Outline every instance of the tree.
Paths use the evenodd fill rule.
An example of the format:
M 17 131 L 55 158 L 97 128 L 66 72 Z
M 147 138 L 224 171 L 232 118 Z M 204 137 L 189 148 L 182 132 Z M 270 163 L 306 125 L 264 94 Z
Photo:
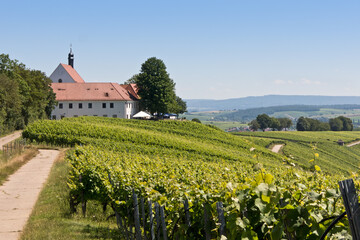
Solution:
M 136 83 L 136 82 L 138 78 L 139 74 L 134 74 L 131 78 L 125 81 L 124 84 L 132 84 Z
M 252 120 L 249 124 L 249 128 L 253 131 L 257 131 L 259 128 L 260 130 L 260 126 L 256 119 Z
M 302 117 L 300 117 L 297 122 L 297 123 L 296 127 L 297 131 L 309 131 L 310 129 L 310 124 L 307 120 L 306 118 Z
M 266 114 L 262 114 L 257 116 L 256 120 L 260 126 L 260 129 L 264 131 L 265 131 L 265 129 L 270 127 L 271 122 L 271 118 Z
M 350 118 L 347 118 L 343 116 L 338 116 L 340 117 L 334 118 L 329 120 L 330 129 L 333 131 L 352 131 L 353 129 L 353 124 Z
M 328 131 L 330 130 L 330 126 L 329 123 L 325 122 L 322 122 L 316 119 L 301 117 L 300 117 L 297 122 L 297 123 L 296 127 L 298 131 Z
M 285 130 L 291 127 L 292 123 L 292 120 L 288 118 L 278 118 L 278 120 L 280 123 L 280 128 L 282 128 L 278 130 L 286 129 Z
M 178 114 L 185 113 L 187 110 L 187 105 L 185 101 L 183 101 L 180 97 L 176 96 L 176 104 L 174 104 L 174 105 L 170 107 L 170 112 Z
M 282 128 L 281 128 L 279 120 L 276 118 L 272 117 L 270 118 L 271 120 L 269 127 L 274 131 L 276 129 L 280 131 Z
M 343 116 L 339 116 L 338 118 L 343 122 L 343 127 L 342 131 L 352 131 L 353 129 L 353 124 L 351 119 Z
M 199 123 L 201 123 L 201 121 L 197 118 L 193 118 L 191 121 Z
M 39 119 L 50 117 L 51 112 L 56 104 L 55 95 L 51 87 L 51 81 L 42 71 L 27 69 L 24 64 L 20 63 L 16 60 L 11 60 L 8 55 L 0 54 L 0 106 L 0 129 L 7 130 L 21 129 L 22 128 L 29 123 Z
M 164 113 L 168 113 L 172 111 L 181 112 L 185 112 L 184 105 L 182 100 L 180 101 L 181 98 L 177 99 L 175 92 L 175 85 L 174 80 L 170 79 L 169 75 L 166 70 L 166 67 L 163 61 L 154 57 L 153 57 L 146 60 L 142 65 L 140 74 L 137 75 L 135 82 L 138 88 L 138 94 L 140 97 L 140 107 L 148 111 L 152 114 L 157 113 L 159 117 Z M 179 107 L 179 103 L 183 105 Z
M 336 118 L 331 119 L 329 121 L 330 129 L 333 131 L 341 131 L 343 127 L 343 123 L 340 119 Z

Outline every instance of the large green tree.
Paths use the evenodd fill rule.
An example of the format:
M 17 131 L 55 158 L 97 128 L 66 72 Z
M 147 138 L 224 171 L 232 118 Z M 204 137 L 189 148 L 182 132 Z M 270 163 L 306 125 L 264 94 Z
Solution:
M 1 84 L 0 89 L 0 128 L 10 131 L 16 129 L 21 129 L 27 124 L 36 120 L 49 117 L 56 103 L 54 94 L 50 85 L 51 81 L 42 71 L 27 69 L 24 64 L 9 58 L 9 55 L 4 54 L 0 54 L 0 80 Z
M 329 124 L 332 131 L 352 131 L 353 129 L 353 125 L 351 119 L 343 116 L 340 116 L 329 120 Z
M 260 126 L 260 129 L 264 131 L 265 131 L 265 129 L 270 127 L 272 122 L 271 116 L 270 118 L 267 114 L 261 114 L 257 116 L 256 120 Z
M 281 129 L 278 129 L 279 131 L 285 129 L 285 130 L 289 129 L 292 125 L 292 120 L 288 118 L 278 118 L 279 124 L 280 122 L 279 128 Z
M 142 64 L 140 74 L 137 75 L 134 80 L 137 85 L 138 89 L 138 94 L 140 97 L 140 107 L 143 109 L 148 111 L 152 114 L 157 113 L 159 117 L 162 113 L 168 113 L 172 112 L 175 113 L 186 112 L 186 104 L 184 105 L 182 100 L 176 96 L 175 91 L 175 83 L 170 77 L 166 70 L 166 67 L 163 61 L 154 57 L 148 59 Z

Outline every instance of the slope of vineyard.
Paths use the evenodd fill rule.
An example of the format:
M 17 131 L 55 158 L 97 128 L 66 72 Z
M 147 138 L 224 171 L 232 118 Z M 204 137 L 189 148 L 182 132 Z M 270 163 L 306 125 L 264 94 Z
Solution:
M 129 221 L 134 221 L 125 214 L 132 205 L 132 191 L 148 200 L 159 203 L 164 206 L 168 231 L 180 236 L 187 236 L 187 239 L 204 239 L 204 208 L 208 209 L 211 218 L 212 238 L 219 238 L 216 203 L 220 201 L 224 204 L 226 224 L 226 234 L 228 239 L 282 239 L 290 235 L 297 239 L 318 239 L 331 221 L 324 219 L 339 214 L 344 210 L 336 183 L 346 176 L 322 173 L 319 159 L 323 154 L 304 145 L 303 151 L 310 153 L 308 161 L 318 153 L 320 157 L 310 164 L 317 167 L 312 171 L 305 171 L 292 163 L 292 159 L 271 152 L 263 146 L 274 140 L 255 138 L 234 136 L 212 127 L 192 122 L 170 121 L 146 121 L 88 117 L 82 117 L 52 121 L 39 121 L 25 128 L 23 136 L 33 141 L 61 145 L 76 146 L 66 157 L 71 165 L 68 183 L 73 201 L 78 203 L 80 198 L 87 201 L 97 201 L 103 204 L 107 204 Z M 348 228 L 346 218 L 331 231 L 332 237 L 348 235 Z M 183 202 L 186 198 L 189 202 L 191 213 L 191 227 L 183 223 Z
M 337 144 L 338 139 L 348 143 L 360 140 L 360 133 L 356 131 L 352 132 L 289 132 L 283 132 L 251 132 L 235 133 L 235 134 L 252 142 L 259 143 L 264 147 L 268 146 L 273 143 L 283 143 L 284 147 L 282 148 L 283 156 L 291 159 L 293 163 L 305 168 L 309 168 L 314 164 L 308 160 L 314 159 L 314 155 L 315 151 L 319 156 L 316 160 L 316 164 L 320 166 L 325 171 L 332 173 L 339 173 L 337 172 L 350 173 L 360 171 L 360 145 L 356 145 L 351 147 L 341 146 Z

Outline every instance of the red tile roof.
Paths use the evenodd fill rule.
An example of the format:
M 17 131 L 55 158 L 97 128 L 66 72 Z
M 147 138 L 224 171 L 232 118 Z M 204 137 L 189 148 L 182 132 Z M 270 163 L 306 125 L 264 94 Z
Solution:
M 126 85 L 120 85 L 123 87 L 128 91 L 129 91 L 131 95 L 133 95 L 136 99 L 140 99 L 140 98 L 137 93 L 138 93 L 138 89 L 136 84 L 130 84 Z
M 65 64 L 61 64 L 63 67 L 74 80 L 77 83 L 83 83 L 85 82 L 77 72 L 76 70 L 69 65 Z
M 51 86 L 56 95 L 56 100 L 59 101 L 123 101 L 134 100 L 138 99 L 137 93 L 135 97 L 129 90 L 125 89 L 127 85 L 120 85 L 116 83 L 52 83 Z

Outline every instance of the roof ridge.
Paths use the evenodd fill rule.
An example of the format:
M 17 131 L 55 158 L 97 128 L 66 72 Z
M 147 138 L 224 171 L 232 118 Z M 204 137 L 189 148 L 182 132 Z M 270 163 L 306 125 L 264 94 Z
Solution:
M 121 87 L 121 85 L 119 84 L 110 82 L 110 83 L 122 98 L 125 98 L 120 92 L 114 84 L 120 85 L 118 86 Z

